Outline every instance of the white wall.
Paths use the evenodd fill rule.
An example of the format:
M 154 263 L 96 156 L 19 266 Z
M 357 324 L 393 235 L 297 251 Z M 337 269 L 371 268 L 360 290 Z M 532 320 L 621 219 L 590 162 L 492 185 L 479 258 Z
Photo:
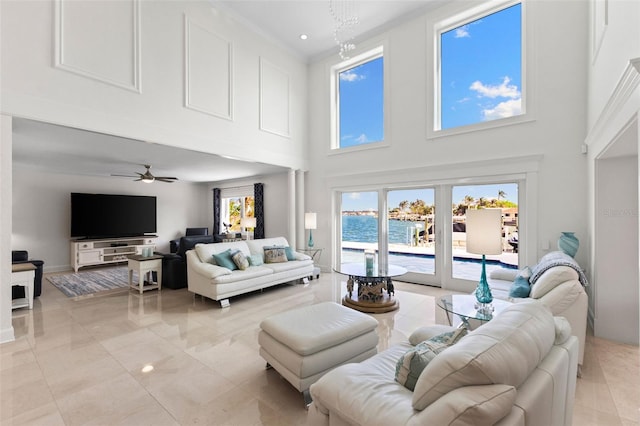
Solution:
M 210 1 L 123 0 L 115 2 L 92 2 L 91 7 L 81 8 L 87 2 L 42 0 L 20 1 L 1 1 L 2 113 L 204 152 L 251 159 L 295 169 L 306 169 L 307 107 L 307 70 L 304 62 L 245 28 L 213 7 Z M 221 118 L 220 110 L 230 102 L 233 108 L 227 118 Z M 195 30 L 188 42 L 185 34 L 187 27 Z M 231 63 L 231 79 L 224 77 L 229 68 L 221 65 Z M 64 53 L 61 66 L 56 64 L 59 51 Z M 191 78 L 187 81 L 186 62 Z M 190 107 L 185 107 L 187 93 Z
M 12 313 L 11 286 L 9 285 L 11 278 L 10 247 L 11 243 L 12 215 L 11 203 L 4 201 L 12 198 L 12 176 L 11 172 L 12 166 L 12 118 L 5 115 L 0 115 L 0 197 L 3 201 L 0 204 L 0 259 L 3 259 L 0 263 L 0 343 L 2 343 L 14 340 L 14 330 L 12 324 Z
M 591 293 L 595 300 L 594 335 L 629 344 L 638 344 L 640 319 L 638 301 L 639 296 L 638 255 L 638 156 L 626 156 L 617 158 L 598 160 L 597 167 L 596 195 L 597 193 L 596 242 L 597 266 L 594 279 L 596 287 Z
M 70 270 L 70 192 L 78 192 L 157 196 L 157 219 L 158 251 L 168 253 L 170 240 L 183 235 L 187 227 L 212 227 L 212 219 L 207 185 L 179 182 L 169 184 L 161 183 L 146 184 L 125 179 L 90 177 L 50 174 L 14 169 L 13 174 L 13 220 L 11 250 L 28 250 L 31 258 L 43 260 L 45 272 Z
M 590 0 L 589 36 L 588 99 L 588 133 L 584 141 L 588 148 L 588 174 L 587 178 L 590 248 L 589 274 L 592 280 L 589 289 L 589 320 L 596 334 L 600 337 L 638 344 L 638 307 L 640 303 L 637 286 L 640 269 L 638 258 L 639 244 L 637 234 L 640 223 L 638 216 L 638 174 L 637 157 L 640 144 L 640 132 L 637 128 L 640 112 L 640 5 L 637 1 L 608 1 Z M 604 213 L 610 208 L 616 209 L 622 205 L 630 210 L 631 216 L 623 218 L 611 218 Z M 614 329 L 614 323 L 620 324 L 620 315 L 634 323 L 623 331 Z M 613 223 L 619 223 L 628 228 L 628 235 L 636 234 L 635 240 L 620 234 Z M 601 198 L 603 188 L 614 188 L 617 199 Z M 611 153 L 618 151 L 616 156 L 619 163 L 610 161 Z M 615 283 L 616 278 L 628 282 L 627 287 L 621 282 Z M 625 203 L 635 199 L 637 204 L 631 206 Z M 616 163 L 622 166 L 620 173 L 615 169 Z M 635 186 L 624 179 L 634 179 Z M 610 248 L 610 252 L 603 251 L 605 247 Z
M 319 247 L 331 247 L 331 182 L 338 187 L 361 186 L 367 175 L 370 182 L 382 174 L 390 185 L 427 184 L 445 176 L 455 175 L 468 177 L 473 168 L 478 175 L 490 176 L 496 172 L 496 163 L 505 164 L 521 157 L 536 156 L 540 158 L 536 175 L 538 186 L 527 209 L 529 220 L 537 224 L 538 233 L 528 236 L 536 240 L 526 262 L 533 262 L 549 249 L 554 249 L 560 231 L 572 230 L 581 239 L 586 239 L 587 226 L 586 157 L 580 150 L 585 135 L 586 121 L 586 74 L 580 71 L 587 65 L 587 28 L 588 6 L 587 2 L 557 1 L 553 2 L 526 2 L 526 36 L 529 41 L 526 56 L 530 95 L 535 96 L 536 101 L 533 120 L 525 123 L 427 140 L 426 124 L 428 115 L 433 114 L 430 83 L 433 79 L 433 58 L 427 54 L 433 42 L 431 25 L 439 18 L 447 18 L 458 5 L 446 6 L 428 16 L 418 17 L 373 39 L 358 43 L 359 52 L 385 40 L 388 46 L 385 56 L 389 71 L 389 88 L 385 103 L 390 116 L 388 129 L 390 147 L 333 155 L 329 153 L 330 129 L 329 68 L 339 60 L 334 56 L 310 66 L 309 84 L 310 116 L 315 118 L 310 123 L 310 171 L 306 177 L 307 211 L 318 211 L 318 231 L 313 235 Z M 578 252 L 578 261 L 583 265 L 588 261 L 587 250 Z

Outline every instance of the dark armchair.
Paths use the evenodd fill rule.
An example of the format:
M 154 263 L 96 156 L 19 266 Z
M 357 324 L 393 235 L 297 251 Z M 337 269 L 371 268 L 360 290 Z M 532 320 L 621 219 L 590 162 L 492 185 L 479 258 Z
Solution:
M 39 260 L 29 260 L 28 251 L 22 250 L 17 250 L 12 252 L 12 264 L 23 263 L 32 263 L 36 268 L 34 282 L 34 298 L 41 295 L 42 288 L 43 266 L 45 261 Z M 14 286 L 12 289 L 12 299 L 21 298 L 25 298 L 24 287 L 18 286 Z
M 176 253 L 167 254 L 163 254 L 162 267 L 163 267 L 162 282 L 162 288 L 178 289 L 187 287 L 187 276 L 186 259 L 185 255 L 186 251 L 193 249 L 197 243 L 213 243 L 213 236 L 208 235 L 183 236 L 178 242 L 178 248 Z
M 209 231 L 207 227 L 195 227 L 193 228 L 186 228 L 185 236 L 205 236 L 209 235 Z M 177 253 L 179 249 L 179 245 L 180 239 L 175 239 L 170 241 L 170 253 Z

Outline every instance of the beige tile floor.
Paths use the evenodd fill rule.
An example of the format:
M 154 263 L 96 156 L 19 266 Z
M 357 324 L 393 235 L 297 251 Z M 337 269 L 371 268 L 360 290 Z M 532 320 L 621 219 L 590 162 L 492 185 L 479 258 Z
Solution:
M 301 395 L 273 370 L 265 370 L 265 363 L 258 354 L 257 334 L 260 321 L 267 316 L 298 306 L 329 300 L 340 301 L 344 289 L 344 277 L 328 273 L 306 285 L 286 285 L 232 299 L 230 309 L 220 309 L 214 302 L 193 297 L 186 289 L 153 291 L 140 295 L 136 292 L 122 292 L 76 300 L 68 298 L 45 280 L 41 297 L 36 300 L 32 311 L 23 309 L 12 312 L 16 341 L 0 345 L 0 424 L 5 425 L 149 425 L 204 424 L 227 425 L 296 425 L 304 423 L 306 416 Z M 639 347 L 618 344 L 588 336 L 583 377 L 578 380 L 574 417 L 574 425 L 638 425 L 640 401 Z M 440 321 L 434 298 L 447 292 L 436 288 L 398 283 L 396 288 L 401 310 L 373 316 L 379 321 L 380 350 L 404 338 L 417 327 Z

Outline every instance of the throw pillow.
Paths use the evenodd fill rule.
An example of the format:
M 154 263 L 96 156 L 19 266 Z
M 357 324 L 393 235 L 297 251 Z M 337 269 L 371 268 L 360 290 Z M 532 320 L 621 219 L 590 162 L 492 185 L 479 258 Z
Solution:
M 518 274 L 515 278 L 509 292 L 509 296 L 515 298 L 525 298 L 529 297 L 530 291 L 530 284 L 528 280 L 531 275 L 531 269 L 528 267 L 524 267 Z
M 234 252 L 232 252 L 231 257 L 235 265 L 241 270 L 246 270 L 249 266 L 249 262 L 247 258 L 242 251 L 238 250 Z
M 288 261 L 285 250 L 284 246 L 264 246 L 264 263 L 280 263 Z
M 250 266 L 259 266 L 264 264 L 262 263 L 264 263 L 261 255 L 259 254 L 254 254 L 250 256 L 249 255 L 248 259 Z
M 453 331 L 440 334 L 420 343 L 403 355 L 398 361 L 396 365 L 395 376 L 395 380 L 410 390 L 413 391 L 420 375 L 429 362 L 438 354 L 461 339 L 467 332 L 466 328 L 460 328 Z
M 230 270 L 234 270 L 238 269 L 231 257 L 231 250 L 230 249 L 213 255 L 213 259 L 214 258 L 218 266 L 224 267 Z
M 286 256 L 288 261 L 293 261 L 297 260 L 295 253 L 291 247 L 287 246 L 285 248 L 284 246 Z

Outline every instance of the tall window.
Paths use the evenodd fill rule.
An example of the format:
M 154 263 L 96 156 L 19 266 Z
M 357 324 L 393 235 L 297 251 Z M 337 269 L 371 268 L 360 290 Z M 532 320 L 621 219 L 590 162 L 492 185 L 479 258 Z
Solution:
M 443 28 L 439 32 L 439 86 L 436 109 L 440 113 L 434 124 L 434 130 L 442 130 L 512 117 L 523 114 L 522 81 L 522 19 L 521 3 L 517 3 L 505 8 L 488 12 L 480 17 L 476 15 Z
M 382 46 L 341 64 L 333 69 L 334 86 L 334 104 L 335 140 L 333 144 L 334 149 L 354 147 L 384 140 L 384 64 Z
M 241 223 L 241 219 L 245 217 L 254 217 L 254 196 L 245 196 L 243 197 L 239 197 L 225 198 L 221 199 L 221 222 L 223 226 L 220 231 L 238 232 L 242 232 Z

